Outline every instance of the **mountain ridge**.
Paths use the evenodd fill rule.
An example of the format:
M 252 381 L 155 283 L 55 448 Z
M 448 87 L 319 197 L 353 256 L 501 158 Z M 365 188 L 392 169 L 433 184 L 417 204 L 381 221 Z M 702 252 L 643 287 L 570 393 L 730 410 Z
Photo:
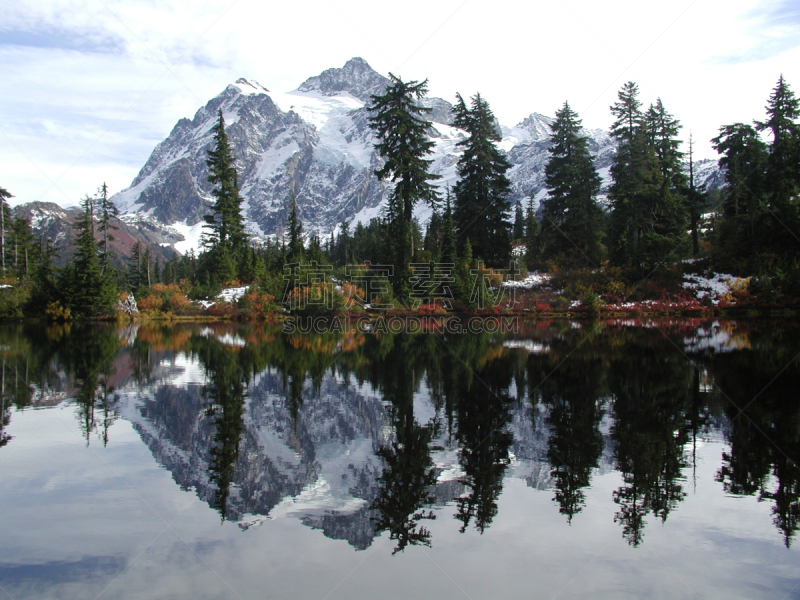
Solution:
M 305 231 L 327 237 L 342 221 L 365 222 L 381 214 L 392 185 L 378 180 L 373 173 L 383 162 L 373 147 L 377 141 L 369 127 L 367 106 L 371 96 L 382 92 L 390 80 L 372 69 L 365 60 L 357 57 L 347 61 L 343 67 L 329 69 L 304 81 L 296 90 L 286 93 L 271 92 L 253 80 L 240 78 L 199 109 L 192 119 L 180 119 L 166 138 L 158 144 L 130 187 L 112 197 L 122 213 L 144 215 L 178 230 L 188 239 L 182 247 L 198 247 L 203 215 L 209 212 L 213 200 L 205 160 L 213 142 L 211 130 L 221 109 L 236 160 L 248 234 L 257 238 L 282 236 L 293 196 Z M 533 195 L 535 207 L 545 198 L 544 169 L 547 162 L 552 117 L 534 112 L 513 127 L 501 126 L 502 140 L 499 145 L 513 164 L 507 175 L 511 181 L 511 206 Z M 465 132 L 452 126 L 451 104 L 442 98 L 426 97 L 420 103 L 431 109 L 432 172 L 442 177 L 436 183 L 442 192 L 457 181 L 456 166 Z M 585 130 L 596 165 L 606 186 L 616 144 L 607 131 Z M 418 206 L 415 215 L 423 224 L 431 215 L 431 207 Z

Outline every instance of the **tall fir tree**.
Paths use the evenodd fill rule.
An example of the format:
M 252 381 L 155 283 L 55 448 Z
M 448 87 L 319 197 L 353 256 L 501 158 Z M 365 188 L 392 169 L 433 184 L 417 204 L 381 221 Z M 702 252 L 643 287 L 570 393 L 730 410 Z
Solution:
M 441 259 L 443 263 L 450 264 L 455 264 L 457 260 L 457 246 L 455 234 L 455 227 L 451 204 L 451 194 L 448 187 L 446 198 L 446 203 L 442 221 L 441 248 Z
M 406 295 L 411 263 L 415 253 L 412 222 L 414 206 L 421 201 L 435 205 L 439 198 L 435 187 L 432 182 L 440 177 L 429 172 L 432 160 L 426 157 L 432 152 L 434 144 L 426 133 L 431 124 L 425 117 L 432 110 L 417 103 L 427 92 L 427 80 L 421 82 L 413 81 L 405 82 L 390 73 L 390 82 L 384 94 L 371 96 L 369 124 L 379 140 L 375 147 L 385 160 L 384 166 L 374 172 L 379 179 L 392 181 L 395 186 L 389 197 L 387 215 L 394 269 L 394 288 L 401 296 Z
M 67 292 L 68 304 L 74 314 L 91 317 L 107 313 L 112 309 L 116 294 L 114 282 L 108 275 L 102 272 L 97 252 L 97 243 L 95 233 L 94 199 L 87 195 L 82 201 L 83 212 L 75 225 L 77 234 L 75 242 L 76 248 L 73 261 L 69 268 L 62 272 L 62 284 Z
M 533 206 L 533 194 L 528 199 L 528 203 L 526 208 L 525 227 L 525 260 L 526 266 L 529 270 L 542 261 L 542 234 L 540 224 Z
M 496 120 L 487 102 L 479 95 L 472 96 L 469 109 L 460 94 L 453 109 L 455 126 L 465 130 L 469 136 L 457 144 L 464 150 L 458 162 L 458 173 L 460 178 L 454 189 L 455 196 L 454 217 L 458 238 L 462 244 L 469 238 L 474 256 L 486 262 L 488 266 L 501 267 L 507 265 L 511 255 L 511 229 L 508 222 L 511 206 L 508 197 L 511 184 L 505 174 L 511 165 L 496 145 L 501 139 L 496 127 Z
M 129 259 L 128 274 L 128 281 L 130 289 L 134 294 L 138 293 L 139 288 L 142 284 L 142 273 L 141 269 L 142 253 L 143 250 L 141 241 L 137 240 L 131 248 L 131 255 Z
M 563 106 L 556 114 L 556 119 L 552 127 L 550 158 L 545 169 L 545 182 L 549 192 L 543 208 L 543 231 L 545 254 L 547 258 L 570 257 L 573 264 L 597 265 L 602 257 L 602 211 L 596 200 L 601 181 L 594 166 L 593 159 L 588 148 L 588 138 L 581 133 L 581 121 L 566 101 Z
M 17 217 L 13 222 L 11 228 L 11 244 L 10 248 L 14 274 L 18 279 L 23 280 L 28 279 L 32 273 L 31 264 L 35 247 L 35 239 L 28 219 L 21 217 Z
M 655 153 L 660 177 L 654 205 L 654 223 L 647 240 L 650 255 L 657 260 L 667 260 L 672 261 L 681 258 L 688 245 L 689 239 L 686 233 L 688 228 L 687 211 L 687 179 L 684 171 L 683 154 L 679 149 L 681 142 L 677 136 L 682 126 L 679 121 L 666 111 L 659 97 L 655 104 L 651 105 L 645 116 L 645 125 L 650 143 Z
M 304 247 L 302 231 L 302 223 L 298 216 L 297 209 L 296 199 L 293 194 L 290 212 L 286 227 L 286 233 L 288 237 L 288 247 L 287 262 L 292 263 L 297 263 L 302 261 L 304 254 Z
M 769 98 L 766 108 L 767 119 L 756 123 L 756 130 L 767 131 L 772 138 L 769 148 L 769 157 L 767 163 L 768 192 L 774 209 L 779 210 L 797 194 L 798 183 L 800 182 L 800 129 L 796 121 L 800 117 L 800 103 L 781 75 Z
M 7 200 L 13 196 L 4 188 L 0 187 L 0 273 L 4 274 L 6 270 L 6 231 L 9 224 L 8 222 L 10 218 L 10 209 Z
M 612 260 L 617 264 L 630 267 L 636 270 L 649 266 L 653 257 L 648 252 L 646 236 L 653 231 L 656 218 L 656 206 L 661 183 L 661 176 L 655 150 L 648 137 L 638 93 L 638 86 L 632 82 L 627 82 L 618 93 L 618 100 L 610 109 L 616 119 L 611 128 L 611 134 L 619 144 L 610 170 L 613 182 L 609 190 L 610 203 L 612 208 L 609 233 L 609 249 Z
M 712 145 L 720 155 L 719 166 L 725 175 L 726 183 L 721 192 L 721 209 L 714 228 L 714 259 L 719 266 L 728 270 L 750 274 L 755 266 L 754 259 L 769 246 L 770 241 L 768 233 L 773 220 L 768 215 L 766 169 L 768 157 L 768 147 L 751 124 L 735 123 L 721 127 L 719 135 L 712 139 Z
M 215 199 L 211 214 L 205 216 L 205 242 L 212 252 L 211 271 L 220 277 L 219 272 L 228 273 L 231 260 L 235 264 L 242 252 L 246 250 L 246 237 L 241 206 L 243 200 L 239 193 L 238 184 L 238 176 L 235 165 L 236 159 L 226 131 L 222 111 L 220 108 L 217 123 L 213 128 L 214 146 L 209 150 L 206 162 L 209 172 L 208 180 L 215 186 L 211 193 Z
M 689 208 L 690 220 L 690 227 L 692 246 L 692 257 L 697 258 L 700 252 L 700 211 L 706 199 L 706 195 L 696 186 L 694 170 L 693 138 L 690 131 L 689 142 L 689 148 L 687 165 L 689 174 L 688 176 L 687 203 Z
M 769 98 L 766 108 L 767 116 L 766 120 L 756 123 L 756 130 L 767 131 L 772 139 L 769 145 L 765 182 L 769 209 L 775 219 L 772 244 L 776 251 L 783 255 L 796 255 L 798 250 L 797 234 L 800 230 L 800 212 L 798 212 L 798 197 L 800 190 L 800 127 L 796 121 L 800 116 L 800 103 L 781 75 Z
M 513 239 L 516 241 L 524 238 L 525 226 L 525 222 L 524 213 L 521 200 L 518 199 L 516 204 L 513 231 Z
M 98 242 L 101 271 L 104 273 L 110 269 L 113 256 L 110 243 L 115 239 L 111 232 L 119 228 L 114 224 L 114 220 L 118 218 L 118 210 L 116 206 L 110 199 L 107 184 L 104 182 L 98 191 L 97 199 L 98 217 L 98 227 L 100 238 Z
M 739 123 L 720 127 L 720 134 L 711 141 L 720 155 L 719 164 L 726 174 L 726 185 L 722 192 L 722 213 L 715 228 L 715 260 L 718 265 L 745 274 L 755 273 L 765 274 L 765 270 L 774 270 L 776 258 L 784 269 L 794 270 L 797 256 L 797 233 L 800 229 L 800 213 L 798 205 L 800 186 L 800 129 L 797 122 L 800 112 L 800 105 L 782 75 L 770 96 L 766 107 L 767 117 L 764 121 L 756 121 L 755 126 Z M 771 138 L 769 144 L 763 141 L 759 132 L 767 132 Z

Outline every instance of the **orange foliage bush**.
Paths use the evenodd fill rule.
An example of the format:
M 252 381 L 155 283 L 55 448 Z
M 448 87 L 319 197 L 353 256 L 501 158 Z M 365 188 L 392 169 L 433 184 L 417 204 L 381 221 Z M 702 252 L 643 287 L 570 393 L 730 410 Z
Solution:
M 162 307 L 163 301 L 161 297 L 157 295 L 151 295 L 141 299 L 136 303 L 140 311 L 149 311 L 158 310 Z

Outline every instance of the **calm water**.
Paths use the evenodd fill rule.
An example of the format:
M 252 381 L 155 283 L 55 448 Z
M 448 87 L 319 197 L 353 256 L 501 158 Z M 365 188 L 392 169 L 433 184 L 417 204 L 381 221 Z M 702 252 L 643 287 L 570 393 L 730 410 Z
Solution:
M 0 327 L 3 401 L 0 426 L 0 598 L 671 598 L 800 598 L 800 555 L 796 549 L 800 514 L 800 329 L 784 322 L 671 321 L 521 324 L 519 333 L 502 335 L 368 335 L 355 331 L 291 336 L 265 326 L 193 325 L 141 327 Z

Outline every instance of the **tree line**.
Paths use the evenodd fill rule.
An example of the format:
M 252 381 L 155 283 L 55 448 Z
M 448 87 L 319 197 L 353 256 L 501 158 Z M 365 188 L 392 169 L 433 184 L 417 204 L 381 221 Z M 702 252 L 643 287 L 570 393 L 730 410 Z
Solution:
M 283 296 L 284 266 L 309 261 L 338 268 L 364 262 L 392 266 L 391 283 L 395 298 L 408 300 L 414 264 L 433 262 L 453 265 L 455 299 L 468 303 L 471 273 L 482 264 L 487 270 L 509 268 L 512 256 L 522 268 L 541 270 L 616 267 L 629 282 L 659 271 L 676 270 L 683 259 L 706 257 L 711 267 L 740 275 L 757 275 L 756 285 L 800 294 L 798 190 L 800 186 L 800 105 L 782 75 L 768 98 L 765 120 L 725 125 L 712 141 L 727 182 L 721 190 L 706 190 L 696 184 L 690 136 L 688 157 L 681 149 L 680 124 L 659 99 L 645 110 L 634 82 L 624 84 L 610 110 L 615 119 L 610 132 L 616 143 L 608 189 L 603 189 L 580 117 L 567 102 L 556 112 L 545 171 L 546 197 L 510 204 L 509 161 L 497 145 L 502 136 L 488 102 L 478 93 L 467 101 L 459 94 L 453 107 L 453 125 L 463 130 L 455 186 L 442 193 L 431 170 L 430 110 L 421 104 L 427 92 L 427 81 L 405 81 L 391 74 L 385 93 L 371 96 L 369 120 L 383 164 L 374 173 L 390 187 L 384 214 L 365 224 L 343 222 L 324 244 L 316 234 L 305 237 L 294 194 L 290 198 L 285 235 L 258 245 L 246 234 L 234 152 L 220 111 L 207 161 L 214 202 L 205 220 L 202 250 L 161 263 L 138 241 L 128 257 L 116 257 L 110 249 L 117 214 L 104 183 L 95 196 L 82 199 L 82 216 L 75 224 L 75 256 L 61 271 L 52 266 L 57 251 L 49 240 L 36 239 L 26 219 L 12 219 L 7 201 L 11 193 L 0 187 L 0 271 L 23 285 L 2 311 L 6 316 L 39 311 L 56 303 L 74 314 L 94 316 L 109 312 L 120 290 L 146 295 L 154 284 L 179 284 L 190 297 L 208 297 L 232 281 L 252 283 L 275 298 Z M 424 228 L 413 216 L 419 203 L 431 206 L 431 218 Z

